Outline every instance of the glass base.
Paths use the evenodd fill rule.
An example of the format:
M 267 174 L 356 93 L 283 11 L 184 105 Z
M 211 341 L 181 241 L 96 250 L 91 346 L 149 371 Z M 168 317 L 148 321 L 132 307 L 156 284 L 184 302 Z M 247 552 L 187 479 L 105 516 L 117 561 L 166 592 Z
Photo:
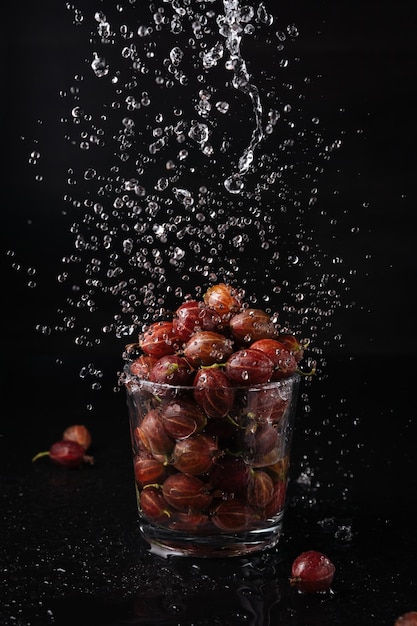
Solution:
M 248 532 L 236 533 L 227 533 L 208 535 L 196 535 L 192 536 L 188 533 L 166 529 L 152 525 L 145 521 L 141 520 L 139 525 L 141 533 L 144 539 L 150 546 L 151 552 L 163 557 L 174 556 L 188 556 L 202 558 L 212 558 L 241 556 L 262 551 L 277 545 L 282 533 L 282 515 L 281 518 L 272 525 L 265 528 L 252 530 Z

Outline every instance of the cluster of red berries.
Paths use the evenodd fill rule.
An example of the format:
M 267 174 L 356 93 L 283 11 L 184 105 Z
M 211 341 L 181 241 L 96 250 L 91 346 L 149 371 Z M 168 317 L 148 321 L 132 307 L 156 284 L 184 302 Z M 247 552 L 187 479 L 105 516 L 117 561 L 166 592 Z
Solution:
M 292 334 L 281 334 L 277 322 L 266 312 L 245 305 L 241 293 L 229 285 L 221 283 L 209 288 L 201 301 L 186 299 L 169 319 L 151 323 L 139 336 L 137 343 L 126 346 L 127 362 L 122 380 L 127 389 L 133 428 L 134 466 L 140 511 L 150 522 L 173 529 L 205 534 L 216 532 L 239 532 L 263 527 L 267 520 L 281 515 L 286 493 L 289 448 L 288 417 L 297 370 L 305 348 Z
M 298 369 L 305 347 L 293 334 L 280 332 L 277 321 L 262 309 L 250 308 L 244 304 L 242 294 L 231 286 L 221 283 L 208 288 L 201 301 L 188 299 L 178 307 L 171 319 L 152 323 L 140 334 L 138 343 L 127 346 L 128 357 L 134 355 L 137 348 L 141 352 L 131 365 L 131 372 L 139 377 L 163 384 L 195 386 L 203 372 L 209 376 L 207 367 L 213 366 L 216 378 L 214 386 L 223 386 L 219 383 L 248 386 L 278 380 L 292 376 Z
M 43 457 L 49 457 L 51 461 L 58 465 L 71 468 L 78 468 L 85 464 L 93 465 L 95 459 L 85 452 L 90 448 L 92 440 L 90 432 L 84 425 L 74 424 L 65 429 L 60 440 L 56 442 L 46 451 L 40 452 L 35 455 L 32 460 L 34 462 Z

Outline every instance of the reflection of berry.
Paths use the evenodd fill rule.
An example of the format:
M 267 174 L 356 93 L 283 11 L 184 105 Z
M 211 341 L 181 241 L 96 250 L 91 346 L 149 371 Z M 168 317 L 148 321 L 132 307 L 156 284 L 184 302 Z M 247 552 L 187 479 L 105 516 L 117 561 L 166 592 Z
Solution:
M 292 565 L 290 584 L 302 592 L 311 593 L 327 591 L 331 587 L 335 572 L 335 567 L 328 557 L 320 552 L 312 550 L 301 553 L 295 560 Z

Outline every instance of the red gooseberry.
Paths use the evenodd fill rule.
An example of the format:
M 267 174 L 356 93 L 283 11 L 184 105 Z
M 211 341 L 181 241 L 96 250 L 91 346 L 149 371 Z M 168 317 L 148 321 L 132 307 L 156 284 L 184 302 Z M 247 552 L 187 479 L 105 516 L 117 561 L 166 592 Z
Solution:
M 74 441 L 78 443 L 86 450 L 90 447 L 92 442 L 92 438 L 89 430 L 83 425 L 75 424 L 66 428 L 63 433 L 62 439 L 68 441 Z
M 50 447 L 48 451 L 41 452 L 35 455 L 32 460 L 33 462 L 37 461 L 40 457 L 48 456 L 55 464 L 70 468 L 75 468 L 79 467 L 85 463 L 92 465 L 94 462 L 94 458 L 90 456 L 85 455 L 85 450 L 83 446 L 75 441 L 67 440 L 61 440 L 56 442 Z
M 152 368 L 149 374 L 149 381 L 161 384 L 167 384 L 177 386 L 187 386 L 191 384 L 195 373 L 185 358 L 176 354 L 172 354 L 170 355 L 165 355 L 158 359 Z
M 162 321 L 152 323 L 144 332 L 140 334 L 138 341 L 140 348 L 147 354 L 159 358 L 167 354 L 174 354 L 179 348 L 181 343 L 179 337 L 175 334 L 172 321 Z
M 197 434 L 186 439 L 177 441 L 172 455 L 174 468 L 189 475 L 197 476 L 208 472 L 212 466 L 219 453 L 218 445 L 216 440 L 204 434 Z
M 244 441 L 245 455 L 248 463 L 254 467 L 264 467 L 272 465 L 279 461 L 281 454 L 281 436 L 279 431 L 271 424 L 267 422 L 257 423 L 249 422 L 244 435 Z
M 254 350 L 250 348 L 234 351 L 225 363 L 225 373 L 234 383 L 246 386 L 265 383 L 270 381 L 274 368 L 274 364 L 264 352 L 258 350 Z
M 274 365 L 274 370 L 271 379 L 275 381 L 292 376 L 296 372 L 298 367 L 298 363 L 294 355 L 278 340 L 269 338 L 265 338 L 254 342 L 251 346 L 252 349 L 261 350 L 270 358 Z
M 259 388 L 255 390 L 251 390 L 248 394 L 247 401 L 247 407 L 248 413 L 253 414 L 258 422 L 262 421 L 276 424 L 281 420 L 289 404 L 288 397 L 288 391 L 276 385 L 268 385 L 264 388 Z
M 131 373 L 139 378 L 143 380 L 149 380 L 150 373 L 154 365 L 157 363 L 158 359 L 156 357 L 149 355 L 143 354 L 130 363 L 129 368 Z
M 205 293 L 203 297 L 204 302 L 208 308 L 212 309 L 224 319 L 229 319 L 232 313 L 236 312 L 241 307 L 241 298 L 239 292 L 231 286 L 224 283 L 218 283 L 218 284 L 211 286 Z
M 229 325 L 233 336 L 239 343 L 248 345 L 258 340 L 269 338 L 273 338 L 278 336 L 278 331 L 270 317 L 266 312 L 260 309 L 256 309 L 250 308 L 238 313 L 231 318 Z
M 234 397 L 234 390 L 229 379 L 225 373 L 218 368 L 205 368 L 198 370 L 194 377 L 193 384 L 195 388 L 194 395 L 195 400 L 210 418 L 222 418 L 227 416 L 233 405 Z
M 185 302 L 177 308 L 173 322 L 173 326 L 174 330 L 181 340 L 185 342 L 196 332 L 200 331 L 215 330 L 220 323 L 221 319 L 214 310 L 208 309 L 205 305 L 194 300 Z
M 290 585 L 302 592 L 309 593 L 323 592 L 328 590 L 332 583 L 335 572 L 335 566 L 327 556 L 320 552 L 314 550 L 310 550 L 302 553 L 293 561 L 291 572 Z
M 226 361 L 233 351 L 233 342 L 225 336 L 219 333 L 212 331 L 202 331 L 193 335 L 189 340 L 184 347 L 184 356 L 194 367 L 207 366 Z
M 287 333 L 281 333 L 279 336 L 279 340 L 283 347 L 289 351 L 293 354 L 297 362 L 300 362 L 303 357 L 305 348 L 308 344 L 308 341 L 303 340 L 302 344 L 293 334 Z
M 161 419 L 164 427 L 168 434 L 175 439 L 184 439 L 192 435 L 200 432 L 206 426 L 207 418 L 202 409 L 194 401 L 183 398 L 179 398 L 166 401 L 161 405 L 160 411 Z
M 174 439 L 168 434 L 163 425 L 159 411 L 156 409 L 151 409 L 144 417 L 141 423 L 134 431 L 134 437 L 139 447 L 150 453 L 154 458 L 163 463 L 169 459 L 175 444 Z
M 165 465 L 153 457 L 141 456 L 137 456 L 134 460 L 134 473 L 136 482 L 141 486 L 152 483 L 162 482 L 166 475 L 167 469 Z
M 164 482 L 162 486 L 162 492 L 164 497 L 169 504 L 176 509 L 185 512 L 199 512 L 203 511 L 209 507 L 212 501 L 212 496 L 209 492 L 207 485 L 198 477 L 179 472 L 168 477 Z
M 166 522 L 170 519 L 171 515 L 168 504 L 160 490 L 154 486 L 144 488 L 140 494 L 140 506 L 143 513 L 148 519 L 154 522 L 160 522 L 158 523 Z

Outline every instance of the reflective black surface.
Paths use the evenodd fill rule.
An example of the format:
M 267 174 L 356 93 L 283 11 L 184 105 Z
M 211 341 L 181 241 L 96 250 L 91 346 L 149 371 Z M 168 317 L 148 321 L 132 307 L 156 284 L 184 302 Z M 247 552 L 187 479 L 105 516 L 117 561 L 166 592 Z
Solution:
M 57 378 L 43 382 L 39 361 L 28 359 L 25 378 L 11 377 L 9 389 L 15 397 L 13 410 L 3 417 L 2 455 L 1 623 L 25 625 L 70 624 L 96 625 L 153 624 L 181 625 L 236 624 L 272 625 L 393 624 L 395 616 L 416 607 L 417 589 L 415 558 L 417 547 L 415 501 L 417 485 L 415 469 L 415 444 L 417 431 L 411 394 L 412 375 L 405 374 L 393 380 L 376 373 L 383 359 L 338 358 L 331 362 L 328 375 L 306 387 L 308 411 L 301 401 L 296 422 L 290 485 L 283 538 L 277 549 L 247 558 L 203 559 L 172 557 L 164 559 L 152 553 L 139 537 L 126 406 L 124 392 L 103 392 L 90 418 L 75 413 L 64 380 Z M 57 439 L 65 426 L 82 421 L 92 430 L 95 466 L 71 471 L 54 465 L 46 458 L 32 464 L 31 457 Z M 305 596 L 289 586 L 290 565 L 299 552 L 310 549 L 324 551 L 334 562 L 337 569 L 331 593 Z
M 69 87 L 91 56 L 91 47 L 67 16 L 75 13 L 72 3 L 44 0 L 7 5 L 2 44 L 2 215 L 4 251 L 17 250 L 15 260 L 8 255 L 2 269 L 2 404 L 0 434 L 0 626 L 123 626 L 129 624 L 183 626 L 339 626 L 364 625 L 393 626 L 396 616 L 417 608 L 417 516 L 415 362 L 415 118 L 416 107 L 414 1 L 366 3 L 319 1 L 273 3 L 281 23 L 296 22 L 302 34 L 295 54 L 303 60 L 295 80 L 318 79 L 307 110 L 323 119 L 325 139 L 343 138 L 343 149 L 329 162 L 320 190 L 318 207 L 304 226 L 326 242 L 323 272 L 331 272 L 333 255 L 345 259 L 340 272 L 348 286 L 328 328 L 323 320 L 317 336 L 323 341 L 323 360 L 318 377 L 302 391 L 293 444 L 291 476 L 282 542 L 277 549 L 257 556 L 229 560 L 163 559 L 151 553 L 139 536 L 126 403 L 123 391 L 115 392 L 124 341 L 109 335 L 87 355 L 75 345 L 73 335 L 35 333 L 36 324 L 54 325 L 63 297 L 55 276 L 62 270 L 61 257 L 73 252 L 72 220 L 62 196 L 67 192 L 68 169 L 80 155 L 70 147 L 62 152 L 63 129 L 58 118 L 69 115 L 58 92 Z M 68 424 L 86 423 L 92 434 L 95 466 L 68 471 L 42 459 L 33 465 L 31 458 L 57 440 Z M 331 593 L 308 596 L 297 593 L 288 583 L 293 558 L 308 548 L 324 551 L 337 566 Z M 79 326 L 102 327 L 114 312 L 99 308 L 93 319 L 81 310 L 77 312 Z M 78 374 L 90 359 L 103 374 L 100 391 L 91 390 L 98 377 Z M 107 2 L 88 0 L 81 6 L 89 15 Z M 38 289 L 28 289 L 30 267 L 37 267 Z M 35 167 L 28 162 L 31 151 L 39 146 L 43 158 Z M 72 276 L 74 284 L 85 279 L 82 268 Z M 302 179 L 303 193 L 311 187 L 308 177 Z M 44 177 L 42 185 L 34 177 L 40 172 Z M 98 95 L 92 90 L 90 105 Z

